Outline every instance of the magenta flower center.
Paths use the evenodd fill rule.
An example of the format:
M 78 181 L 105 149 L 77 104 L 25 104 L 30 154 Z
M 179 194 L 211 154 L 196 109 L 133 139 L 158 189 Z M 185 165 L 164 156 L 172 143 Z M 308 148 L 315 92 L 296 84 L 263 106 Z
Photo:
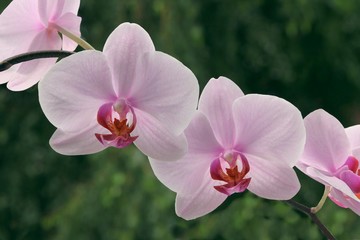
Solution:
M 107 103 L 101 106 L 98 111 L 97 118 L 98 123 L 105 128 L 111 132 L 108 134 L 102 134 L 96 133 L 95 136 L 100 142 L 106 146 L 111 146 L 119 148 L 122 148 L 127 146 L 137 139 L 138 136 L 130 136 L 136 126 L 136 117 L 132 108 L 127 103 L 125 99 L 121 99 L 113 103 Z
M 360 199 L 360 176 L 359 161 L 353 156 L 348 156 L 347 160 L 343 166 L 339 169 L 336 175 L 347 184 L 357 197 Z
M 212 179 L 221 181 L 226 183 L 222 185 L 213 186 L 216 190 L 229 196 L 234 193 L 239 193 L 245 191 L 248 186 L 250 182 L 251 178 L 245 178 L 246 174 L 249 172 L 250 168 L 248 161 L 245 156 L 240 153 L 236 152 L 226 152 L 216 159 L 211 163 L 210 172 Z M 241 169 L 241 171 L 238 170 Z

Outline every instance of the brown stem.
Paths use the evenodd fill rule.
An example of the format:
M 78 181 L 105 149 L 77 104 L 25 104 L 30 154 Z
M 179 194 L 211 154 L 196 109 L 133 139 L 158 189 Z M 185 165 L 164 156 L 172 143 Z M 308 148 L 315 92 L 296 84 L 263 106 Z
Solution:
M 326 238 L 330 240 L 335 240 L 335 238 L 322 222 L 320 220 L 316 215 L 316 214 L 311 211 L 311 208 L 310 208 L 291 199 L 292 200 L 283 201 L 285 202 L 293 207 L 298 210 L 303 212 L 309 216 L 313 222 L 317 225 L 319 229 Z
M 17 55 L 4 60 L 5 61 L 0 62 L 0 72 L 4 71 L 8 69 L 14 65 L 20 63 L 36 59 L 45 58 L 61 58 L 69 56 L 73 54 L 74 52 L 55 50 L 50 50 L 48 51 L 42 51 L 30 52 Z

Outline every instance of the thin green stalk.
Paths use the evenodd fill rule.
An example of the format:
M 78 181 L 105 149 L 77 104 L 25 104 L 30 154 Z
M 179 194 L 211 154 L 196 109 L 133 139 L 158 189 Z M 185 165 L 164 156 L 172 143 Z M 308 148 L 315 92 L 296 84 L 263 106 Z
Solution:
M 54 28 L 56 28 L 60 33 L 69 38 L 75 42 L 84 49 L 87 50 L 95 50 L 90 44 L 83 39 L 77 36 L 63 28 L 55 24 L 54 23 Z
M 321 199 L 317 205 L 316 207 L 312 207 L 311 210 L 311 212 L 315 214 L 316 213 L 322 208 L 326 200 L 331 189 L 331 187 L 330 186 L 326 186 L 324 190 L 324 191 L 323 195 Z

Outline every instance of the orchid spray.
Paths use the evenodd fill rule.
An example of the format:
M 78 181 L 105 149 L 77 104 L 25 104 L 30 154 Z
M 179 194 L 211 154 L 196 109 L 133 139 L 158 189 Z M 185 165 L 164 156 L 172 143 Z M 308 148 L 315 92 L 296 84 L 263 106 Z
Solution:
M 360 216 L 360 125 L 346 128 L 333 116 L 323 110 L 316 110 L 303 119 L 301 112 L 290 102 L 277 96 L 260 94 L 246 94 L 231 80 L 225 77 L 209 79 L 199 98 L 199 83 L 194 73 L 180 61 L 166 53 L 156 50 L 150 35 L 139 24 L 123 22 L 108 37 L 101 52 L 95 49 L 81 38 L 80 29 L 81 18 L 77 16 L 81 0 L 13 0 L 0 15 L 0 84 L 7 83 L 8 90 L 21 91 L 38 84 L 40 106 L 46 117 L 56 129 L 50 140 L 50 146 L 57 152 L 64 155 L 80 155 L 96 153 L 110 147 L 121 149 L 133 144 L 148 158 L 155 176 L 167 187 L 176 193 L 175 210 L 178 216 L 187 220 L 199 218 L 214 211 L 231 195 L 242 196 L 246 190 L 261 198 L 283 201 L 308 215 L 328 239 L 335 238 L 316 215 L 328 197 L 341 208 L 348 208 Z M 311 208 L 294 201 L 293 197 L 299 192 L 301 185 L 294 167 L 325 186 L 324 196 L 316 207 Z M 74 52 L 79 45 L 84 51 Z

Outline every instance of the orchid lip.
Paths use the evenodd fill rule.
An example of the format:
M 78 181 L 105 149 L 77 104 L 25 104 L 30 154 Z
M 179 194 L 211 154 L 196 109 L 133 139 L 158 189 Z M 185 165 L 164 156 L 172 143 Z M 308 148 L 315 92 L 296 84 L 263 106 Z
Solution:
M 107 146 L 111 146 L 119 148 L 123 148 L 129 145 L 136 140 L 139 136 L 130 136 L 136 126 L 136 116 L 133 110 L 124 99 L 120 99 L 113 103 L 107 103 L 101 106 L 98 111 L 97 120 L 99 124 L 111 132 L 108 134 L 102 134 L 96 133 L 95 136 L 103 145 Z M 118 115 L 118 118 L 114 117 L 113 114 Z
M 359 161 L 353 156 L 349 156 L 346 161 L 344 165 L 337 170 L 335 174 L 338 178 L 345 182 L 358 198 L 360 199 L 360 176 Z
M 249 172 L 250 168 L 247 158 L 243 154 L 236 152 L 226 152 L 216 159 L 211 163 L 210 172 L 212 179 L 225 182 L 225 184 L 221 185 L 213 186 L 216 190 L 229 196 L 234 193 L 240 193 L 246 190 L 250 182 L 251 178 L 245 178 L 246 174 Z M 241 171 L 239 171 L 239 166 L 241 166 Z M 229 167 L 224 167 L 225 164 Z

